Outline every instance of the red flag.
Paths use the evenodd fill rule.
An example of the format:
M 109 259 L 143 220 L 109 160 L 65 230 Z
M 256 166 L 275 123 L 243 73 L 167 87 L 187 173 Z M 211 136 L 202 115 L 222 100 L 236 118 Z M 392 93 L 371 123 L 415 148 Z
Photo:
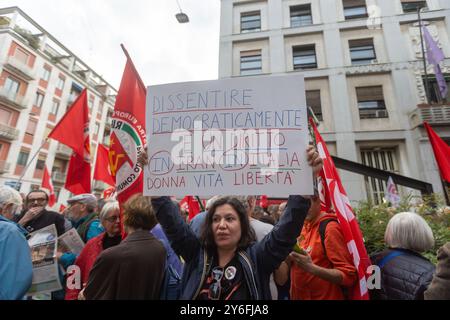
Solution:
M 102 181 L 111 186 L 115 186 L 115 182 L 111 174 L 109 162 L 109 152 L 108 148 L 101 144 L 98 145 L 97 153 L 97 157 L 94 172 L 94 179 L 100 181 Z
M 440 174 L 442 179 L 449 183 L 450 183 L 450 147 L 438 136 L 427 122 L 424 122 L 424 125 L 427 131 L 428 136 L 434 152 L 435 158 L 439 168 Z
M 342 184 L 336 168 L 332 159 L 328 151 L 325 143 L 311 118 L 310 123 L 313 129 L 317 145 L 317 149 L 324 162 L 323 169 L 323 174 L 329 194 L 329 197 L 335 209 L 337 217 L 343 233 L 344 238 L 347 243 L 347 247 L 353 259 L 354 264 L 358 272 L 359 280 L 357 284 L 350 291 L 350 298 L 356 300 L 368 300 L 369 298 L 366 280 L 367 273 L 367 269 L 371 264 L 364 245 L 362 234 L 350 203 Z
M 70 159 L 68 169 L 66 181 L 64 187 L 68 190 L 75 195 L 86 193 L 91 193 L 91 178 L 90 174 L 91 170 L 89 159 L 87 159 L 75 153 L 73 153 Z
M 265 209 L 268 207 L 268 199 L 267 195 L 262 195 L 260 199 L 260 206 Z
M 127 60 L 120 86 L 116 99 L 114 112 L 112 116 L 112 132 L 110 141 L 109 158 L 111 171 L 115 184 L 119 204 L 124 204 L 132 195 L 143 192 L 143 172 L 137 161 L 139 154 L 143 151 L 146 144 L 145 116 L 146 94 L 146 88 L 139 76 L 133 63 L 128 53 L 122 45 L 122 49 L 124 50 Z
M 180 207 L 182 208 L 186 208 L 187 206 L 187 210 L 189 214 L 188 216 L 188 220 L 191 221 L 197 214 L 201 212 L 200 205 L 198 201 L 192 196 L 187 196 L 181 200 L 180 203 Z
M 87 98 L 87 90 L 84 89 L 74 103 L 47 137 L 58 141 L 68 146 L 76 153 L 84 156 L 86 139 L 86 131 L 88 134 L 89 124 L 89 112 Z M 89 143 L 89 138 L 87 142 Z
M 48 204 L 51 208 L 56 203 L 55 192 L 54 194 L 54 189 L 49 173 L 47 169 L 47 166 L 44 167 L 44 172 L 41 187 L 42 185 L 42 188 L 49 190 L 49 200 Z
M 116 99 L 114 112 L 112 118 L 112 130 L 109 157 L 111 172 L 114 178 L 119 202 L 123 203 L 134 194 L 143 192 L 143 176 L 142 171 L 137 162 L 138 155 L 142 152 L 146 142 L 145 119 L 146 89 L 137 72 L 131 59 L 126 51 L 122 46 L 127 57 L 127 61 L 118 93 Z
M 62 213 L 63 213 L 66 208 L 66 205 L 65 207 L 62 203 L 60 206 L 59 212 Z

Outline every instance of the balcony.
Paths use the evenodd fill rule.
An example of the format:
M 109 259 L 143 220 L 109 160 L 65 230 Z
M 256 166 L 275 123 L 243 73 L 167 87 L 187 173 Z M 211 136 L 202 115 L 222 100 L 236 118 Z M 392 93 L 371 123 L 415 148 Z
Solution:
M 12 141 L 18 139 L 19 134 L 19 130 L 9 126 L 5 124 L 0 123 L 0 138 L 5 139 L 9 141 Z
M 0 174 L 8 172 L 10 168 L 10 163 L 9 163 L 4 160 L 0 160 Z
M 52 179 L 53 183 L 58 184 L 63 184 L 67 181 L 66 180 L 67 175 L 63 173 L 59 172 L 53 172 L 52 175 Z
M 13 56 L 9 56 L 6 61 L 4 65 L 4 68 L 10 72 L 23 79 L 27 81 L 35 80 L 36 76 L 36 71 L 31 67 L 27 65 L 27 64 Z
M 4 87 L 0 89 L 0 103 L 6 104 L 7 105 L 19 111 L 23 110 L 27 108 L 28 100 L 26 100 L 24 96 L 16 92 L 6 90 Z
M 56 156 L 63 159 L 67 159 L 66 160 L 70 158 L 73 152 L 72 151 L 70 148 L 62 144 L 58 144 L 58 146 L 56 150 Z
M 414 128 L 420 125 L 425 121 L 432 125 L 450 125 L 450 104 L 439 104 L 435 105 L 421 104 L 410 114 L 410 121 L 413 128 Z

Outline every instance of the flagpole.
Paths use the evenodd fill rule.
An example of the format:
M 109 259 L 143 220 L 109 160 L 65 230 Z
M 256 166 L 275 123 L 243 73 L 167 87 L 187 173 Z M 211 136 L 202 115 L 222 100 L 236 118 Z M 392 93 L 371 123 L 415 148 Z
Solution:
M 425 52 L 423 40 L 422 24 L 421 15 L 420 13 L 421 7 L 418 7 L 418 17 L 420 36 L 421 46 L 423 61 L 425 80 L 426 102 L 430 105 L 431 101 L 429 97 L 429 85 L 427 67 Z
M 48 137 L 47 139 L 46 137 L 43 143 L 36 152 L 32 158 L 29 162 L 25 167 L 18 181 L 18 185 L 20 184 L 24 176 L 29 168 L 31 164 L 39 153 L 43 147 L 48 141 Z

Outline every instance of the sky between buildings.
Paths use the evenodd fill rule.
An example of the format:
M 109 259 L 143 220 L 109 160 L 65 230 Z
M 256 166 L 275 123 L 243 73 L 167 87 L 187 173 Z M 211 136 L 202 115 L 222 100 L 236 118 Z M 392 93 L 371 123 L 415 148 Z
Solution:
M 33 19 L 118 90 L 126 59 L 119 45 L 123 43 L 129 52 L 145 84 L 150 85 L 178 82 L 217 79 L 218 75 L 220 0 L 179 0 L 182 10 L 190 17 L 190 23 L 179 24 L 174 15 L 180 11 L 176 0 L 4 0 L 0 0 L 0 7 L 18 6 Z

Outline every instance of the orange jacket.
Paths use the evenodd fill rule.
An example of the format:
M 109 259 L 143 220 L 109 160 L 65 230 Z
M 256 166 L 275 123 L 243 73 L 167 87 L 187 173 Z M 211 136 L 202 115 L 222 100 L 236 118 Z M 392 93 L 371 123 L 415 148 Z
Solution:
M 299 246 L 310 254 L 313 263 L 321 267 L 331 269 L 338 269 L 342 274 L 343 280 L 340 286 L 322 279 L 304 271 L 298 267 L 293 263 L 291 266 L 291 287 L 290 292 L 292 300 L 340 300 L 344 299 L 341 286 L 351 287 L 357 279 L 357 272 L 347 248 L 340 226 L 337 222 L 329 222 L 325 231 L 325 240 L 326 256 L 323 248 L 319 232 L 319 226 L 321 221 L 332 218 L 337 219 L 336 215 L 323 213 L 314 221 L 305 221 L 300 237 L 298 239 Z

